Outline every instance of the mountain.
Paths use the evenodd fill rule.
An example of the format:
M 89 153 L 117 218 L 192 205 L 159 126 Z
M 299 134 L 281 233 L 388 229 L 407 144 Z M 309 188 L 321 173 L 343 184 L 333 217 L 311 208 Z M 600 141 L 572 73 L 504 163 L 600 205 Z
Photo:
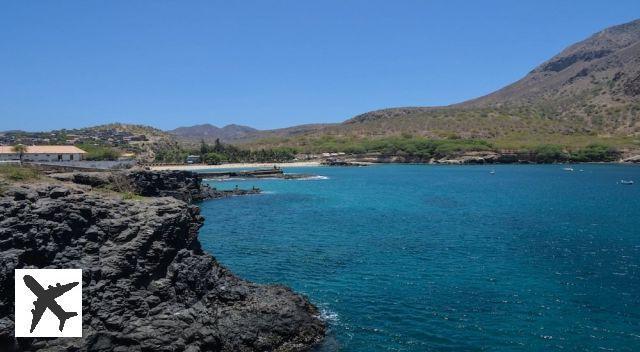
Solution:
M 210 124 L 203 124 L 186 127 L 180 127 L 166 132 L 185 142 L 197 142 L 204 140 L 207 142 L 212 142 L 218 139 L 222 142 L 227 143 L 239 143 L 250 142 L 255 140 L 273 138 L 286 138 L 317 131 L 332 124 L 311 124 L 301 125 L 278 129 L 266 130 L 260 130 L 245 126 L 232 124 L 219 128 Z
M 522 79 L 506 87 L 486 96 L 466 102 L 459 105 L 480 107 L 499 106 L 504 104 L 525 105 L 569 103 L 569 105 L 560 107 L 560 111 L 580 114 L 583 104 L 597 104 L 603 106 L 619 106 L 637 101 L 640 96 L 640 20 L 612 27 L 597 33 L 585 40 L 569 47 L 532 71 Z
M 519 107 L 532 107 L 540 111 L 547 111 L 543 118 L 568 122 L 589 132 L 624 135 L 639 133 L 640 126 L 640 19 L 632 22 L 606 29 L 583 41 L 569 47 L 532 71 L 522 79 L 489 95 L 460 104 L 461 107 L 482 108 Z
M 406 134 L 440 138 L 451 136 L 467 138 L 502 139 L 517 139 L 524 135 L 528 138 L 543 140 L 550 136 L 631 136 L 640 134 L 640 19 L 632 22 L 608 28 L 582 41 L 571 46 L 533 70 L 520 80 L 491 94 L 461 103 L 442 107 L 410 107 L 383 109 L 358 115 L 341 124 L 313 132 L 309 137 L 324 135 L 360 137 L 371 137 Z
M 391 108 L 364 113 L 338 124 L 307 125 L 269 131 L 249 130 L 227 134 L 213 126 L 211 130 L 196 126 L 186 129 L 196 131 L 186 135 L 181 128 L 169 132 L 179 137 L 204 138 L 210 136 L 232 143 L 248 143 L 255 147 L 294 145 L 303 146 L 320 138 L 372 138 L 402 135 L 409 135 L 443 139 L 456 138 L 487 139 L 499 146 L 515 148 L 530 144 L 555 143 L 568 145 L 589 143 L 606 137 L 611 143 L 640 145 L 636 136 L 640 136 L 640 19 L 605 29 L 576 44 L 572 45 L 534 69 L 518 81 L 488 95 L 449 106 L 435 107 L 411 107 Z
M 220 128 L 210 124 L 204 124 L 185 127 L 180 127 L 167 132 L 175 136 L 180 139 L 190 141 L 200 141 L 198 140 L 212 141 L 216 139 L 219 139 L 224 142 L 231 142 L 244 139 L 257 133 L 259 131 L 251 127 L 232 124 Z

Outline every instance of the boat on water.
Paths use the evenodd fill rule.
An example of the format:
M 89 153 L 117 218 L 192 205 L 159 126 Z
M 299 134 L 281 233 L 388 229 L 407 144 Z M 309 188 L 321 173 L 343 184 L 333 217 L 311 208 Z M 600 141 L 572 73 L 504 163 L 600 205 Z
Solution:
M 622 180 L 621 179 L 620 184 L 627 185 L 633 185 L 634 183 L 634 181 L 632 180 Z
M 495 173 L 495 170 L 491 170 L 489 173 L 492 175 L 496 174 Z
M 575 170 L 571 167 L 566 167 L 562 169 L 565 171 L 571 171 L 571 172 Z

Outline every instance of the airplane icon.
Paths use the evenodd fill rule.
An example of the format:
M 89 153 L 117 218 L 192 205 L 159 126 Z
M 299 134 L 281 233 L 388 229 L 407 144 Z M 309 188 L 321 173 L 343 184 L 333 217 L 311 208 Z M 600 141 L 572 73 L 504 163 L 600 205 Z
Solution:
M 33 316 L 30 331 L 32 334 L 39 321 L 47 308 L 56 315 L 60 322 L 59 329 L 62 333 L 66 319 L 77 316 L 78 312 L 67 312 L 54 300 L 79 284 L 79 282 L 74 282 L 63 285 L 57 284 L 56 287 L 49 285 L 46 291 L 31 275 L 25 275 L 23 279 L 26 285 L 38 298 L 34 303 L 35 308 L 31 310 Z

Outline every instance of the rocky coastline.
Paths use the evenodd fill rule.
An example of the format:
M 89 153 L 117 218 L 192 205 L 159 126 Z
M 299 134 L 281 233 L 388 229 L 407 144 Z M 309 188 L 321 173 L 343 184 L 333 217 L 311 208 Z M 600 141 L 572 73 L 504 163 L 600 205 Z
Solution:
M 306 178 L 315 176 L 316 175 L 292 173 L 285 173 L 282 168 L 276 167 L 271 168 L 237 171 L 210 171 L 198 172 L 198 175 L 204 179 L 226 180 L 237 179 L 271 179 L 275 178 L 288 180 Z
M 0 350 L 5 351 L 266 351 L 306 351 L 323 339 L 325 328 L 318 311 L 307 299 L 282 286 L 268 286 L 251 283 L 237 277 L 201 249 L 197 234 L 204 221 L 197 206 L 189 203 L 227 195 L 201 184 L 199 176 L 187 171 L 156 172 L 140 170 L 123 173 L 89 173 L 53 174 L 45 181 L 12 184 L 3 188 L 0 198 L 0 331 Z M 14 271 L 18 268 L 83 268 L 83 338 L 14 338 Z M 119 181 L 131 188 L 138 198 L 127 199 L 118 194 L 99 191 L 105 187 L 120 188 Z
M 350 167 L 354 167 L 369 166 L 371 163 L 353 161 L 345 160 L 337 158 L 327 158 L 321 162 L 321 165 L 326 166 Z
M 57 180 L 95 187 L 109 188 L 119 192 L 128 192 L 145 197 L 173 197 L 188 203 L 231 196 L 257 194 L 261 192 L 259 188 L 245 189 L 219 190 L 202 183 L 203 175 L 189 171 L 160 171 L 135 170 L 131 171 L 53 173 L 48 176 Z
M 540 160 L 534 153 L 520 152 L 504 152 L 482 151 L 459 153 L 443 157 L 424 157 L 413 155 L 405 155 L 374 153 L 350 155 L 346 155 L 338 159 L 328 159 L 322 162 L 323 165 L 338 166 L 362 166 L 362 164 L 391 163 L 404 164 L 402 163 L 421 164 L 465 165 L 484 164 L 537 164 L 550 163 Z M 640 163 L 640 155 L 634 154 L 625 154 L 618 160 L 609 162 L 624 163 Z

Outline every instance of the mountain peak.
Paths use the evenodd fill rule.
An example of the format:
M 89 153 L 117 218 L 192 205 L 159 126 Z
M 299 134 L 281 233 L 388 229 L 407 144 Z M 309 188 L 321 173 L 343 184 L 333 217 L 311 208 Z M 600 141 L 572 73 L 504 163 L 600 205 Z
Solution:
M 592 112 L 589 106 L 594 104 L 607 107 L 620 107 L 637 103 L 640 96 L 640 26 L 640 19 L 605 29 L 580 42 L 572 45 L 536 68 L 519 81 L 488 95 L 457 105 L 465 107 L 515 106 L 549 106 L 555 115 L 568 117 L 579 116 L 589 119 Z
M 409 133 L 434 137 L 453 134 L 470 138 L 492 138 L 520 133 L 553 134 L 600 134 L 627 135 L 640 133 L 640 19 L 627 23 L 610 27 L 568 47 L 533 70 L 520 80 L 488 95 L 446 107 L 421 107 L 384 109 L 359 115 L 347 121 L 340 128 L 339 134 L 355 133 L 359 135 L 380 135 L 383 129 L 385 134 Z
M 407 134 L 441 138 L 457 137 L 494 139 L 509 136 L 534 135 L 538 136 L 561 135 L 608 135 L 627 136 L 640 133 L 640 19 L 602 30 L 569 47 L 540 65 L 518 81 L 488 95 L 464 102 L 444 107 L 405 107 L 391 108 L 364 113 L 340 124 L 299 128 L 274 131 L 256 131 L 244 126 L 226 126 L 222 129 L 241 130 L 236 134 L 224 134 L 225 140 L 244 141 L 260 138 L 289 136 L 306 137 L 323 135 L 364 137 Z
M 211 141 L 218 139 L 224 142 L 231 142 L 245 138 L 259 131 L 251 127 L 234 124 L 230 124 L 220 128 L 208 123 L 203 124 L 177 128 L 167 132 L 178 137 L 179 138 L 187 140 L 200 140 Z

